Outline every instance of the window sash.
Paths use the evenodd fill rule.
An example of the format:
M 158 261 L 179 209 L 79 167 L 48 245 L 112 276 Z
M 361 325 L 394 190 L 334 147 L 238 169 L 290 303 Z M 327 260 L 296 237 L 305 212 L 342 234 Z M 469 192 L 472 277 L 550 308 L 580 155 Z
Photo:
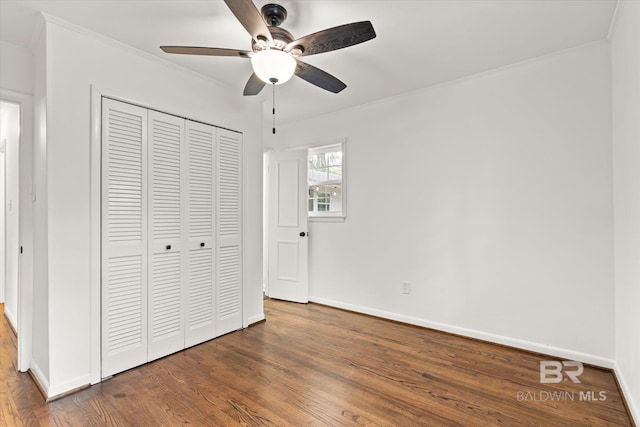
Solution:
M 308 164 L 307 164 L 309 176 L 312 180 L 308 180 L 308 215 L 310 219 L 326 218 L 343 219 L 346 215 L 345 165 L 345 145 L 342 141 L 341 143 L 310 149 L 308 152 Z M 332 162 L 328 160 L 323 162 L 317 161 L 315 165 L 312 162 L 312 157 L 334 152 L 340 152 L 340 155 L 335 157 Z M 333 192 L 330 187 L 340 187 L 339 196 L 332 196 Z M 331 211 L 331 204 L 339 206 L 339 210 Z M 328 179 L 321 179 L 323 172 Z M 322 187 L 318 192 L 315 187 Z M 334 172 L 332 175 L 329 174 L 330 170 Z M 336 197 L 340 200 L 332 200 Z

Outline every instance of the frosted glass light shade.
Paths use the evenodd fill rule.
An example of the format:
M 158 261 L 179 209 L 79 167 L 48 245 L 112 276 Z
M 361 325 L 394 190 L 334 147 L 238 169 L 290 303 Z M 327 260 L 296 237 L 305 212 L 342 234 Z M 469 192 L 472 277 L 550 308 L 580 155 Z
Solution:
M 252 66 L 256 75 L 266 83 L 282 84 L 289 80 L 293 76 L 296 66 L 296 61 L 291 55 L 282 51 L 275 49 L 269 49 L 255 53 L 251 58 Z

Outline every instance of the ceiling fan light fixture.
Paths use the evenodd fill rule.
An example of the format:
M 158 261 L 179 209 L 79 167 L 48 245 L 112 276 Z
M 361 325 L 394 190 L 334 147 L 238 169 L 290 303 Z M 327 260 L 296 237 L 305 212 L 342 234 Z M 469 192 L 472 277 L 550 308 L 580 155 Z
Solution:
M 251 58 L 254 71 L 245 85 L 243 92 L 243 96 L 255 96 L 268 84 L 272 83 L 275 94 L 275 85 L 287 82 L 294 75 L 320 88 L 333 93 L 338 93 L 345 89 L 346 85 L 334 76 L 299 59 L 298 58 L 342 49 L 368 41 L 376 37 L 375 31 L 370 21 L 353 22 L 322 30 L 296 39 L 290 32 L 280 26 L 287 17 L 286 8 L 274 3 L 265 4 L 259 12 L 253 0 L 223 0 L 226 5 L 251 37 L 251 51 L 193 46 L 160 46 L 163 51 L 171 54 L 200 55 Z
M 294 74 L 296 67 L 296 60 L 289 54 L 280 50 L 274 49 L 268 49 L 254 53 L 251 58 L 252 67 L 256 75 L 265 83 L 282 84 L 289 80 Z

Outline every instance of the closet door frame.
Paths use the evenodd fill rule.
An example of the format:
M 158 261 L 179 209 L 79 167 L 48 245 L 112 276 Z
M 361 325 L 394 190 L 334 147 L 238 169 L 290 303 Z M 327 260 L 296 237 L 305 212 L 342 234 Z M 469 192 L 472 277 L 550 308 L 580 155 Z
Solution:
M 102 370 L 101 349 L 102 345 L 101 334 L 102 321 L 101 316 L 101 278 L 102 272 L 101 265 L 102 261 L 101 252 L 102 243 L 101 238 L 102 229 L 101 224 L 101 203 L 102 193 L 101 189 L 102 145 L 102 102 L 103 98 L 119 101 L 150 110 L 156 110 L 149 104 L 136 99 L 132 99 L 125 95 L 112 90 L 108 90 L 92 84 L 90 90 L 90 225 L 90 313 L 90 384 L 96 384 L 102 381 Z M 240 289 L 240 307 L 244 312 L 244 300 L 242 296 L 244 289 L 244 282 Z M 242 172 L 241 190 L 244 194 L 244 172 Z M 242 230 L 245 226 L 245 218 L 241 217 Z M 242 320 L 239 328 L 247 327 Z M 238 166 L 242 170 L 244 159 Z M 242 132 L 236 132 L 242 137 Z M 216 336 L 222 335 L 216 331 Z M 241 241 L 241 254 L 243 249 Z M 212 125 L 218 129 L 223 129 Z

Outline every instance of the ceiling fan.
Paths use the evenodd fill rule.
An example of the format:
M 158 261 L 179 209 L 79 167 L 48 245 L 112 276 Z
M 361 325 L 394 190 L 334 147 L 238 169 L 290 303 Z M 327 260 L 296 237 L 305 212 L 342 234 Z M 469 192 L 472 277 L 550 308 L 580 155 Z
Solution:
M 347 86 L 334 76 L 298 59 L 302 57 L 332 51 L 355 45 L 375 38 L 376 34 L 370 21 L 355 22 L 323 30 L 297 39 L 289 32 L 280 26 L 287 17 L 287 10 L 279 4 L 267 4 L 258 11 L 252 0 L 225 0 L 226 4 L 235 16 L 252 37 L 251 51 L 206 47 L 178 46 L 160 46 L 164 52 L 172 54 L 223 56 L 250 58 L 254 71 L 245 86 L 243 95 L 257 95 L 268 82 L 274 85 L 286 83 L 294 74 L 312 84 L 335 94 L 341 91 Z

